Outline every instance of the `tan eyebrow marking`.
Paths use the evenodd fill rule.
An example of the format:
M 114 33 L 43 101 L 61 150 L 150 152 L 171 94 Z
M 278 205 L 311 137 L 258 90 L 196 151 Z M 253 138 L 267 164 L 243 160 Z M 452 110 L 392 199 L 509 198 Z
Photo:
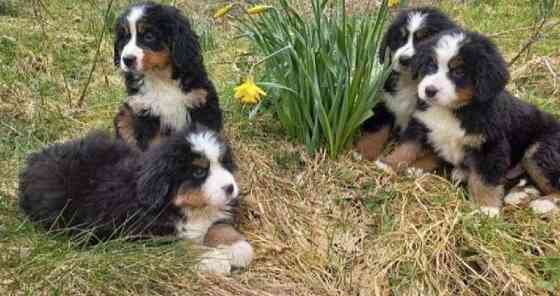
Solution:
M 198 158 L 194 160 L 193 159 L 192 163 L 195 167 L 196 166 L 203 168 L 208 168 L 210 164 L 208 159 L 202 158 Z

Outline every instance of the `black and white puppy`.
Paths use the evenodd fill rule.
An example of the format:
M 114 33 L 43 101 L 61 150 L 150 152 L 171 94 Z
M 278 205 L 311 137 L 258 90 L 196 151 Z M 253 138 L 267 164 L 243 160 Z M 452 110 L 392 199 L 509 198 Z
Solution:
M 145 153 L 141 153 L 122 141 L 113 139 L 104 132 L 94 132 L 84 138 L 50 146 L 44 150 L 30 155 L 19 179 L 19 206 L 29 219 L 49 230 L 62 231 L 91 243 L 117 238 L 136 239 L 157 236 L 172 236 L 208 246 L 217 248 L 213 255 L 201 262 L 201 269 L 227 273 L 232 266 L 245 267 L 252 261 L 252 246 L 229 223 L 235 218 L 239 200 L 239 189 L 233 175 L 235 166 L 229 146 L 213 131 L 202 129 L 196 130 L 192 128 L 175 134 L 156 145 L 152 145 Z
M 419 102 L 409 127 L 403 133 L 402 142 L 388 158 L 388 164 L 394 167 L 412 164 L 410 155 L 427 147 L 436 151 L 437 155 L 461 171 L 466 178 L 471 196 L 484 212 L 491 215 L 498 214 L 504 200 L 504 185 L 508 171 L 519 164 L 532 179 L 546 196 L 532 202 L 530 206 L 538 212 L 547 212 L 555 209 L 560 196 L 560 122 L 551 115 L 511 95 L 505 88 L 510 76 L 505 61 L 494 44 L 487 38 L 479 34 L 455 29 L 443 32 L 421 44 L 412 63 L 419 80 L 418 90 Z
M 392 71 L 388 79 L 385 83 L 382 101 L 373 109 L 374 115 L 363 124 L 362 129 L 363 134 L 357 144 L 357 149 L 367 160 L 374 160 L 378 158 L 390 137 L 392 133 L 397 133 L 406 128 L 415 109 L 417 97 L 417 83 L 412 76 L 410 66 L 411 61 L 416 53 L 416 48 L 418 43 L 442 31 L 458 27 L 447 16 L 437 9 L 428 7 L 407 9 L 399 13 L 391 24 L 384 36 L 379 54 L 379 59 L 383 64 L 387 53 L 392 63 Z
M 135 147 L 145 150 L 150 143 L 159 141 L 162 136 L 166 136 L 192 123 L 200 123 L 215 131 L 221 131 L 223 123 L 222 113 L 216 91 L 206 72 L 198 39 L 186 17 L 177 8 L 148 2 L 131 5 L 119 18 L 115 27 L 114 62 L 124 74 L 128 98 L 126 103 L 122 105 L 114 122 L 118 138 L 122 138 Z

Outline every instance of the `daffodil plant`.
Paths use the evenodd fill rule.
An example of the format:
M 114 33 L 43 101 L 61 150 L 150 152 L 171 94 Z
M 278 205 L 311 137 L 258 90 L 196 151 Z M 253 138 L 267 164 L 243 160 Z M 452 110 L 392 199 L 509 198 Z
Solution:
M 276 5 L 265 10 L 259 9 L 260 14 L 258 18 L 252 17 L 239 18 L 244 35 L 252 41 L 257 53 L 268 58 L 263 64 L 264 69 L 258 73 L 272 84 L 267 86 L 272 109 L 276 114 L 280 122 L 290 136 L 306 145 L 309 151 L 313 152 L 324 147 L 332 158 L 336 158 L 341 152 L 350 147 L 362 123 L 373 115 L 372 109 L 377 103 L 385 80 L 389 73 L 389 65 L 381 64 L 377 57 L 377 52 L 380 46 L 385 22 L 388 14 L 388 0 L 384 0 L 373 15 L 355 16 L 347 15 L 346 0 L 310 0 L 312 8 L 310 16 L 293 6 L 291 0 L 278 0 Z M 252 74 L 249 80 L 238 88 L 240 100 L 255 102 L 262 97 L 255 87 L 265 83 L 255 83 Z

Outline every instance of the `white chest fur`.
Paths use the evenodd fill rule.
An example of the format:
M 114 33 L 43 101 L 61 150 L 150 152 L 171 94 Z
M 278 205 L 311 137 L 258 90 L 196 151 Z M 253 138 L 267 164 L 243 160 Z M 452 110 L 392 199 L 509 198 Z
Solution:
M 402 129 L 407 126 L 416 107 L 417 93 L 417 84 L 406 74 L 401 74 L 401 75 L 397 84 L 397 89 L 395 93 L 384 92 L 384 102 L 387 107 L 395 116 L 395 125 Z
M 180 129 L 187 125 L 190 121 L 189 117 L 188 108 L 192 108 L 192 98 L 187 94 L 183 92 L 179 85 L 179 81 L 170 79 L 167 72 L 159 74 L 148 74 L 144 77 L 142 86 L 140 88 L 139 93 L 129 98 L 129 104 L 135 111 L 146 110 L 152 115 L 159 117 L 163 126 L 175 129 Z
M 229 219 L 230 217 L 227 212 L 214 209 L 205 209 L 191 210 L 185 209 L 183 214 L 187 219 L 179 221 L 176 225 L 177 235 L 179 238 L 202 244 L 209 228 L 215 223 L 221 220 Z
M 460 165 L 463 161 L 465 154 L 465 148 L 470 147 L 479 147 L 484 141 L 483 137 L 479 135 L 468 135 L 461 125 L 460 121 L 449 109 L 438 106 L 430 106 L 426 111 L 416 111 L 414 117 L 424 124 L 429 130 L 428 139 L 438 154 L 447 161 L 456 166 Z

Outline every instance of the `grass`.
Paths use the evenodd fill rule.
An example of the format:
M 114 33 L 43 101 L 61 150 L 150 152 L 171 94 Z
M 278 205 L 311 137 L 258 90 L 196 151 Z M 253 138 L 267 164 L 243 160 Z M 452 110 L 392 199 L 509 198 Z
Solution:
M 111 38 L 107 37 L 101 45 L 101 55 L 82 109 L 76 105 L 88 75 L 108 1 L 34 0 L 32 6 L 22 0 L 10 0 L 0 6 L 0 248 L 0 295 L 352 295 L 557 295 L 560 291 L 560 221 L 557 217 L 541 218 L 522 208 L 506 208 L 501 218 L 487 219 L 471 214 L 473 208 L 464 189 L 453 185 L 441 176 L 428 176 L 416 179 L 384 175 L 349 151 L 333 161 L 323 152 L 310 156 L 303 146 L 289 142 L 279 123 L 268 113 L 260 113 L 252 120 L 247 119 L 249 112 L 233 100 L 232 88 L 244 77 L 248 46 L 237 38 L 229 20 L 213 21 L 209 17 L 224 1 L 174 1 L 207 30 L 206 64 L 218 88 L 226 114 L 226 133 L 233 143 L 240 166 L 239 181 L 246 195 L 243 211 L 242 228 L 256 248 L 256 260 L 248 269 L 228 277 L 193 274 L 190 270 L 195 255 L 186 244 L 134 243 L 114 242 L 85 249 L 62 237 L 50 235 L 26 222 L 16 210 L 17 175 L 26 154 L 53 142 L 79 136 L 94 128 L 111 128 L 111 120 L 124 95 L 121 79 L 113 67 Z M 473 29 L 492 34 L 508 60 L 514 57 L 530 35 L 534 18 L 531 1 L 468 1 L 464 4 L 445 0 L 439 5 L 460 22 Z M 512 92 L 560 116 L 560 51 L 560 26 L 547 29 L 542 39 L 512 67 L 513 79 L 508 87 Z M 129 1 L 114 1 L 116 11 L 120 11 Z M 551 22 L 559 21 L 558 12 Z M 352 1 L 358 8 L 361 2 Z

